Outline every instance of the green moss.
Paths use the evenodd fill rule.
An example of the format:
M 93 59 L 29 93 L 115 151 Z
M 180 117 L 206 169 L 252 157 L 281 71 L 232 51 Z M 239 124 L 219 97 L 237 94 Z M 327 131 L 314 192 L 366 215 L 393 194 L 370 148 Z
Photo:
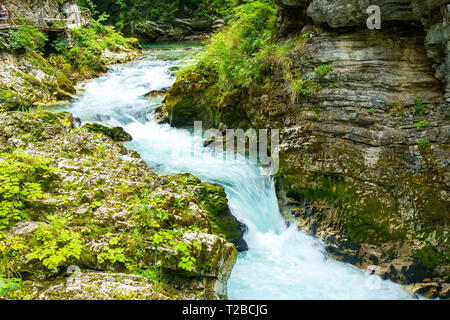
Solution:
M 416 263 L 425 270 L 426 275 L 431 276 L 435 273 L 437 267 L 443 263 L 447 264 L 450 262 L 449 255 L 446 256 L 439 252 L 430 245 L 426 245 L 426 246 L 414 252 L 413 257 L 415 263 Z
M 396 217 L 398 209 L 394 206 L 389 206 L 380 201 L 377 196 L 361 196 L 357 191 L 357 186 L 345 180 L 342 175 L 330 174 L 316 173 L 314 174 L 287 174 L 284 183 L 287 190 L 287 195 L 300 200 L 306 200 L 313 203 L 319 200 L 323 200 L 337 208 L 342 225 L 343 232 L 349 236 L 356 243 L 365 242 L 375 244 L 386 243 L 392 241 L 396 242 L 405 240 L 406 234 L 406 230 L 401 228 L 396 230 L 392 224 L 391 218 Z
M 7 111 L 14 110 L 27 110 L 32 107 L 33 103 L 32 99 L 29 97 L 25 97 L 13 90 L 0 88 L 0 110 L 2 109 Z
M 226 194 L 223 188 L 224 187 L 207 184 L 202 184 L 205 190 L 201 199 L 201 203 L 204 207 L 207 210 L 211 213 L 215 215 L 223 214 L 227 207 L 227 201 Z

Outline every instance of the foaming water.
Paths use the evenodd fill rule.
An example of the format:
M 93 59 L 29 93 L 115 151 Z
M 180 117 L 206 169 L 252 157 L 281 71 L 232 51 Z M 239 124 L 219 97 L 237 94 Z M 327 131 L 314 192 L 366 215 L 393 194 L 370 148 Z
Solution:
M 273 180 L 263 174 L 261 168 L 248 162 L 245 158 L 238 155 L 232 157 L 214 153 L 203 147 L 201 137 L 196 136 L 189 130 L 172 128 L 167 125 L 158 125 L 152 119 L 152 112 L 162 103 L 161 98 L 143 98 L 144 94 L 151 90 L 159 90 L 170 86 L 175 79 L 171 70 L 182 63 L 181 58 L 190 56 L 194 50 L 173 48 L 169 50 L 151 50 L 144 59 L 113 67 L 106 75 L 85 84 L 85 91 L 77 102 L 61 108 L 71 112 L 85 122 L 98 122 L 108 125 L 120 125 L 133 136 L 133 141 L 126 145 L 130 148 L 138 151 L 152 169 L 158 172 L 167 174 L 189 172 L 207 182 L 222 185 L 226 191 L 232 213 L 249 228 L 244 238 L 249 246 L 248 252 L 240 253 L 228 283 L 228 295 L 230 299 L 407 299 L 412 298 L 402 287 L 392 282 L 383 280 L 351 265 L 335 261 L 327 256 L 322 242 L 291 226 L 286 225 L 279 211 Z

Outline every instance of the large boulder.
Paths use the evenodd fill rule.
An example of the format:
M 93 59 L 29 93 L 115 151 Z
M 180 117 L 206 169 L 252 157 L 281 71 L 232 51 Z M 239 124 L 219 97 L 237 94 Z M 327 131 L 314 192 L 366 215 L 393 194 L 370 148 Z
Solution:
M 0 114 L 0 156 L 2 167 L 8 166 L 9 173 L 20 179 L 22 193 L 17 199 L 20 210 L 15 212 L 15 218 L 2 220 L 0 252 L 8 259 L 8 265 L 0 270 L 0 277 L 22 276 L 21 289 L 10 294 L 10 298 L 41 299 L 112 299 L 133 297 L 143 299 L 209 299 L 226 298 L 226 283 L 237 256 L 236 246 L 231 243 L 241 231 L 240 224 L 231 225 L 226 220 L 229 214 L 226 195 L 222 187 L 205 184 L 191 175 L 159 176 L 152 172 L 136 152 L 127 149 L 105 135 L 111 129 L 97 125 L 89 130 L 73 128 L 69 113 L 55 114 L 41 111 L 33 114 L 14 112 Z M 82 271 L 74 287 L 69 283 L 71 272 L 78 268 Z M 10 170 L 29 170 L 26 176 Z M 124 131 L 119 130 L 119 135 L 112 136 L 123 140 Z M 0 197 L 7 191 L 2 190 Z

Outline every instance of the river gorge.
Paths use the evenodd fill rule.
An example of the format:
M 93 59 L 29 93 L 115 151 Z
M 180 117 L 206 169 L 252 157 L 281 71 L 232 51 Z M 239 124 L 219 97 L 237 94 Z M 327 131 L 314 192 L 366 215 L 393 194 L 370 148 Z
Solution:
M 153 119 L 153 111 L 162 104 L 162 96 L 144 97 L 147 92 L 169 88 L 175 79 L 172 69 L 187 61 L 181 58 L 188 58 L 200 48 L 174 45 L 168 48 L 163 46 L 145 50 L 145 57 L 125 64 L 113 66 L 108 73 L 83 85 L 83 93 L 74 103 L 60 107 L 53 111 L 68 111 L 83 122 L 97 122 L 109 126 L 122 126 L 134 139 L 125 145 L 138 152 L 147 163 L 151 169 L 159 173 L 169 174 L 189 172 L 206 182 L 224 186 L 232 214 L 248 227 L 245 237 L 249 250 L 240 253 L 228 281 L 228 298 L 233 299 L 407 299 L 412 297 L 400 286 L 349 264 L 338 262 L 328 256 L 321 241 L 300 231 L 295 225 L 288 226 L 280 213 L 275 192 L 273 177 L 266 176 L 258 166 L 250 164 L 248 160 L 238 154 L 234 160 L 227 159 L 221 154 L 213 154 L 204 147 L 201 137 L 194 136 L 192 130 L 172 128 L 167 124 L 157 124 Z
M 446 0 L 271 0 L 45 0 L 3 0 L 0 21 L 0 300 L 56 300 L 67 299 L 100 300 L 244 300 L 248 299 L 323 300 L 413 300 L 450 298 L 448 227 L 450 192 L 450 6 Z

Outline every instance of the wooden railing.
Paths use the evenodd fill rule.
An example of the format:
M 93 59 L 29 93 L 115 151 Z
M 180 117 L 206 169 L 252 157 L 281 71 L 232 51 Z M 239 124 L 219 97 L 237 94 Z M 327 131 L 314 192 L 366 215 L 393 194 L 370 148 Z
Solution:
M 30 11 L 14 11 L 0 10 L 0 29 L 12 29 L 26 25 L 32 25 L 42 31 L 57 31 L 67 29 L 77 28 L 89 24 L 92 18 L 89 9 L 80 7 L 78 11 L 61 12 L 50 14 L 46 14 L 42 12 L 38 14 Z

